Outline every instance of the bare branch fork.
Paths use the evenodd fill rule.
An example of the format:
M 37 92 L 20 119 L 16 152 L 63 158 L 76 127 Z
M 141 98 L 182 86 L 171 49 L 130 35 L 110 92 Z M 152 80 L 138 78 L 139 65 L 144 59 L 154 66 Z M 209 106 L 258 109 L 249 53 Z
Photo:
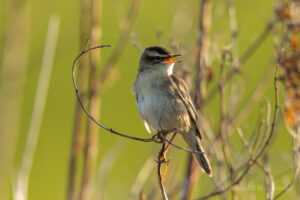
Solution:
M 154 135 L 150 138 L 141 138 L 127 135 L 116 131 L 111 128 L 109 128 L 96 120 L 88 111 L 84 105 L 79 94 L 79 91 L 76 83 L 75 76 L 75 66 L 78 59 L 84 54 L 93 50 L 101 48 L 110 47 L 112 46 L 110 45 L 100 45 L 82 51 L 75 59 L 73 63 L 72 70 L 72 79 L 77 98 L 83 110 L 88 117 L 99 126 L 104 129 L 110 132 L 111 133 L 130 139 L 145 142 L 150 142 L 161 143 L 165 142 L 174 147 L 187 152 L 194 153 L 199 153 L 203 154 L 204 152 L 197 151 L 186 149 L 172 143 L 171 140 L 169 140 L 164 136 L 170 133 L 174 133 L 175 131 L 174 130 L 160 131 L 156 134 Z
M 198 198 L 198 200 L 202 200 L 210 198 L 214 196 L 219 195 L 231 190 L 233 188 L 240 183 L 245 176 L 247 174 L 254 164 L 256 164 L 261 155 L 263 154 L 270 143 L 272 136 L 274 135 L 275 129 L 276 124 L 278 116 L 278 107 L 279 109 L 278 102 L 278 70 L 280 61 L 279 61 L 276 66 L 275 72 L 274 83 L 275 97 L 275 101 L 273 119 L 269 135 L 268 136 L 262 146 L 258 151 L 254 157 L 254 155 L 250 156 L 249 160 L 246 162 L 246 166 L 244 170 L 239 177 L 232 181 L 230 185 L 223 189 L 219 190 L 217 190 L 207 195 L 200 198 Z

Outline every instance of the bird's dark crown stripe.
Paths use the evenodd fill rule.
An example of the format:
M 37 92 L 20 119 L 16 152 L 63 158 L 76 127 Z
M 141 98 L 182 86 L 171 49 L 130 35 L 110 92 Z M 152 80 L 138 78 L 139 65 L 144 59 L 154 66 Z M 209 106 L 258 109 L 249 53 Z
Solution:
M 156 46 L 151 47 L 147 48 L 148 51 L 154 51 L 159 53 L 160 54 L 170 55 L 170 52 L 164 48 L 162 47 Z

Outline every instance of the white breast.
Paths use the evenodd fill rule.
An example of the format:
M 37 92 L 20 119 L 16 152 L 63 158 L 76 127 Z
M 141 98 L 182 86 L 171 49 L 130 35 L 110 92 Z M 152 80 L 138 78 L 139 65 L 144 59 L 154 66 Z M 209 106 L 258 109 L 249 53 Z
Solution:
M 153 131 L 162 130 L 170 130 L 178 127 L 174 127 L 174 124 L 178 124 L 177 122 L 181 116 L 176 115 L 185 111 L 184 105 L 179 103 L 173 98 L 171 102 L 170 97 L 167 89 L 165 89 L 169 86 L 161 87 L 160 81 L 164 81 L 163 75 L 157 70 L 152 71 L 146 71 L 139 74 L 136 80 L 134 88 L 134 92 L 137 97 L 137 107 L 140 115 L 144 122 L 146 128 L 149 132 L 149 126 Z M 177 104 L 174 107 L 174 101 Z M 175 109 L 176 111 L 177 114 L 175 114 Z

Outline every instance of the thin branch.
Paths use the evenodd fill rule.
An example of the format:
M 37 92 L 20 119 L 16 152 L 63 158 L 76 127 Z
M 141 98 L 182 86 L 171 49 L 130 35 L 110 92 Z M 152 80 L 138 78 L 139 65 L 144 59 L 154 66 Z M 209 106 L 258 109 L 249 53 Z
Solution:
M 253 54 L 263 43 L 268 37 L 268 36 L 273 29 L 273 28 L 276 24 L 279 21 L 275 19 L 276 20 L 273 20 L 266 25 L 264 29 L 256 39 L 245 51 L 239 59 L 239 61 L 240 65 L 244 65 Z M 235 75 L 241 71 L 240 67 L 241 66 L 237 67 L 228 72 L 226 76 L 226 80 L 225 84 L 227 84 L 232 78 Z M 210 101 L 217 93 L 219 88 L 215 87 L 213 88 L 212 88 L 208 95 L 206 97 L 205 102 L 210 102 Z
M 254 157 L 255 158 L 250 158 L 247 163 L 246 167 L 242 173 L 238 178 L 234 180 L 235 181 L 225 188 L 221 190 L 218 190 L 209 194 L 198 199 L 199 200 L 207 199 L 212 197 L 223 193 L 228 191 L 234 187 L 234 186 L 239 184 L 251 168 L 256 162 L 263 153 L 269 144 L 273 135 L 274 135 L 276 122 L 277 122 L 278 114 L 278 74 L 279 62 L 276 66 L 274 82 L 275 98 L 275 107 L 272 124 L 270 132 L 266 141 L 259 151 L 258 152 Z
M 72 70 L 72 77 L 73 83 L 75 90 L 77 98 L 81 106 L 84 111 L 88 116 L 91 119 L 98 125 L 108 131 L 112 133 L 120 136 L 125 137 L 136 140 L 146 142 L 151 142 L 155 140 L 154 137 L 153 137 L 149 139 L 144 139 L 126 135 L 115 131 L 112 129 L 107 127 L 100 123 L 88 112 L 81 99 L 78 88 L 76 84 L 75 75 L 75 65 L 78 59 L 84 54 L 95 49 L 107 47 L 112 47 L 109 45 L 99 45 L 101 46 L 96 46 L 83 51 L 77 56 L 73 63 Z
M 176 145 L 169 140 L 165 137 L 164 136 L 163 134 L 159 133 L 158 133 L 160 138 L 162 138 L 162 140 L 166 142 L 176 148 L 190 153 L 196 153 L 203 154 L 206 152 L 195 151 L 197 150 L 190 150 L 185 148 L 179 147 L 181 146 Z
M 273 199 L 275 188 L 275 184 L 274 179 L 271 173 L 266 169 L 264 165 L 257 161 L 256 160 L 256 165 L 265 173 L 269 181 L 270 186 L 269 187 L 269 194 L 268 199 Z M 253 154 L 255 149 L 251 150 L 248 142 L 245 138 L 243 133 L 239 128 L 237 131 L 243 143 L 243 144 L 246 148 L 251 157 L 253 157 Z
M 200 109 L 203 102 L 206 91 L 206 81 L 205 79 L 207 68 L 208 53 L 210 42 L 210 37 L 211 15 L 211 11 L 210 0 L 202 0 L 200 4 L 199 29 L 198 34 L 197 45 L 196 52 L 197 50 L 196 63 L 196 67 L 195 88 L 195 95 L 194 100 L 197 111 L 198 110 Z
M 163 178 L 161 172 L 161 165 L 162 163 L 166 163 L 167 161 L 165 159 L 165 154 L 168 148 L 168 147 L 169 146 L 165 147 L 166 143 L 164 142 L 163 142 L 161 150 L 159 154 L 158 155 L 158 162 L 157 160 L 158 164 L 157 171 L 159 183 L 161 193 L 163 200 L 168 200 L 168 199 L 163 183 Z
M 159 154 L 158 155 L 158 159 L 157 163 L 158 163 L 157 171 L 159 183 L 161 194 L 163 198 L 163 200 L 168 200 L 168 199 L 163 183 L 164 179 L 166 175 L 168 164 L 169 161 L 166 160 L 166 154 L 170 146 L 170 143 L 166 145 L 166 142 L 163 142 L 161 150 Z M 162 164 L 166 164 L 166 167 L 162 176 L 161 172 L 161 166 Z M 171 138 L 170 141 L 171 141 L 175 138 L 176 134 L 177 133 L 174 133 Z

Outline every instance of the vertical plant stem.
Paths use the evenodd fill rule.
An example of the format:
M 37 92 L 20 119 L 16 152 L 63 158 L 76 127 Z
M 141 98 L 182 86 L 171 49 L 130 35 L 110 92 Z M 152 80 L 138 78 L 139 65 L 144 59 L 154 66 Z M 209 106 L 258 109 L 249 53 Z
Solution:
M 91 177 L 95 170 L 95 166 L 97 158 L 98 146 L 98 134 L 99 128 L 97 124 L 90 120 L 88 120 L 87 124 L 86 139 L 84 153 L 84 161 L 82 177 L 81 185 L 80 190 L 80 199 L 83 200 L 87 199 L 91 199 L 92 189 L 93 186 Z M 100 56 L 96 52 L 92 52 L 90 57 L 89 92 L 89 111 L 91 115 L 98 119 L 100 115 L 100 97 L 98 94 L 100 89 L 99 72 L 97 69 L 100 63 Z M 101 33 L 101 28 L 99 23 L 100 15 L 102 11 L 101 7 L 102 1 L 100 0 L 91 0 L 91 11 L 92 15 L 91 22 L 91 45 L 95 46 L 100 43 Z
M 87 120 L 81 107 L 79 103 L 76 103 L 75 109 L 73 130 L 72 137 L 71 151 L 69 163 L 68 186 L 68 190 L 67 197 L 69 200 L 73 200 L 78 199 L 76 192 L 76 186 L 78 185 L 77 180 L 77 169 L 79 162 L 79 156 L 82 150 L 83 140 L 84 125 Z M 79 40 L 81 44 L 89 39 L 90 35 L 91 27 L 91 0 L 81 0 L 80 21 L 80 36 Z M 86 94 L 88 85 L 88 75 L 89 71 L 90 61 L 88 57 L 82 57 L 79 62 L 79 73 L 80 75 L 78 79 L 78 89 Z
M 1 44 L 0 67 L 0 108 L 1 112 L 0 121 L 0 187 L 0 199 L 11 199 L 11 177 L 15 155 L 20 122 L 22 100 L 24 95 L 23 88 L 26 72 L 28 56 L 29 38 L 29 32 L 30 6 L 29 1 L 25 0 L 23 1 L 7 0 L 0 3 L 3 5 L 1 14 L 5 20 L 3 22 L 3 31 Z
M 195 88 L 195 104 L 197 110 L 201 109 L 206 92 L 206 78 L 208 55 L 208 51 L 210 47 L 210 38 L 211 16 L 211 11 L 210 0 L 202 0 L 200 4 L 200 12 L 199 27 L 196 54 L 197 54 L 196 59 L 196 67 Z
M 207 71 L 208 53 L 210 46 L 210 38 L 211 16 L 211 8 L 210 4 L 211 4 L 210 0 L 201 0 L 200 3 L 199 27 L 196 51 L 196 75 L 194 85 L 195 83 L 194 101 L 197 111 L 200 111 L 203 104 L 203 102 L 206 92 L 206 77 Z M 199 170 L 196 162 L 191 153 L 189 155 L 186 172 L 186 180 L 184 184 L 184 189 L 182 199 L 187 200 L 191 198 L 192 193 L 194 186 L 197 182 L 198 177 L 199 173 L 195 171 Z
M 164 180 L 163 181 L 163 176 L 161 172 L 161 165 L 166 162 L 165 158 L 166 159 L 165 155 L 168 149 L 169 145 L 166 145 L 166 142 L 163 142 L 161 150 L 158 156 L 158 162 L 157 160 L 158 164 L 157 171 L 159 183 L 159 185 L 162 197 L 163 200 L 168 200 L 168 199 L 163 182 Z
M 58 35 L 60 21 L 58 16 L 53 15 L 49 18 L 48 31 L 47 36 L 41 68 L 38 82 L 37 87 L 33 108 L 32 115 L 28 132 L 25 146 L 20 166 L 17 177 L 16 184 L 14 191 L 14 199 L 19 200 L 27 200 L 28 184 L 29 178 L 36 148 L 43 116 L 46 100 L 51 74 L 55 52 Z

